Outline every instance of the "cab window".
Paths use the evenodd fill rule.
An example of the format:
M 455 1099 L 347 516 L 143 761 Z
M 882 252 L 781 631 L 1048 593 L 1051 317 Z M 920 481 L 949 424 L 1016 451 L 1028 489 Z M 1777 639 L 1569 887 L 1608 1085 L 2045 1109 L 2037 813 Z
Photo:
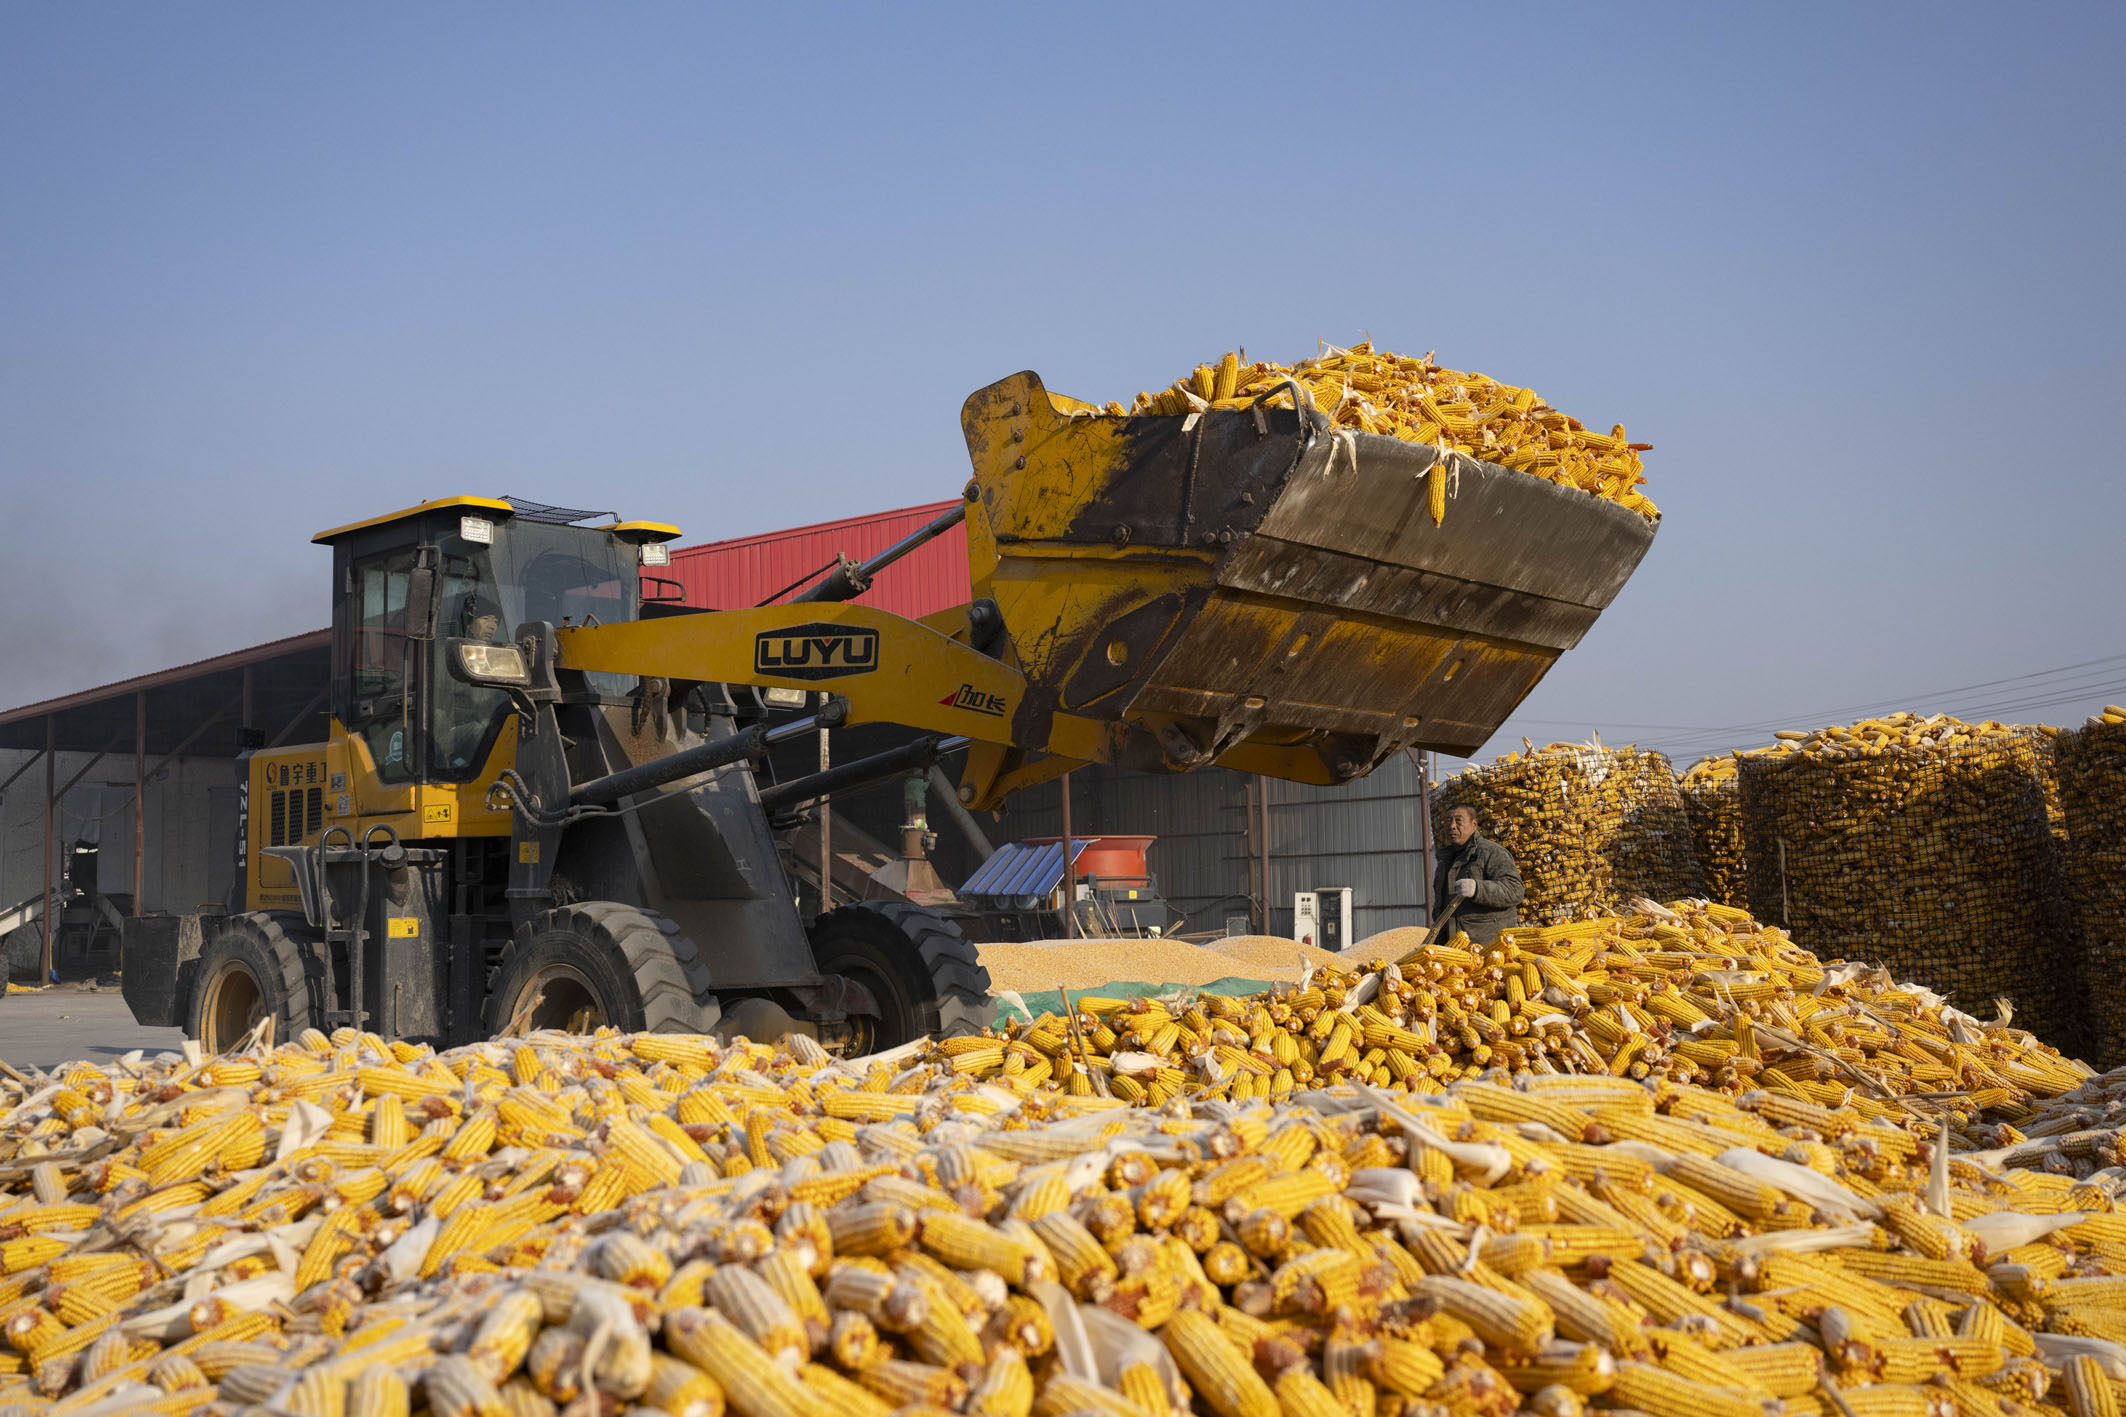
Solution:
M 432 666 L 431 729 L 429 736 L 430 776 L 436 780 L 469 780 L 477 776 L 493 739 L 509 711 L 510 702 L 505 691 L 466 684 L 452 675 L 444 658 L 446 641 L 452 636 L 492 643 L 510 643 L 516 631 L 490 569 L 485 548 L 452 540 L 445 544 L 442 560 L 439 627 Z
M 413 742 L 416 647 L 406 624 L 407 591 L 415 554 L 410 549 L 355 562 L 350 569 L 349 623 L 349 729 L 363 739 L 383 781 L 405 781 L 413 778 L 416 759 Z

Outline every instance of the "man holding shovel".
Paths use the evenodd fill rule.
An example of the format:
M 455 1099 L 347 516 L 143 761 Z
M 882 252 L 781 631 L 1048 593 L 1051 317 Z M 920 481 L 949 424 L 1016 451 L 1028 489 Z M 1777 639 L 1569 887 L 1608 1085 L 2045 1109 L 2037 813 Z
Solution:
M 1466 805 L 1457 805 L 1445 815 L 1446 840 L 1434 849 L 1437 860 L 1433 885 L 1433 919 L 1466 933 L 1474 944 L 1489 945 L 1502 930 L 1518 923 L 1516 911 L 1525 891 L 1516 863 L 1504 846 L 1479 834 L 1476 810 Z M 1451 922 L 1442 921 L 1442 913 L 1452 906 L 1454 912 Z

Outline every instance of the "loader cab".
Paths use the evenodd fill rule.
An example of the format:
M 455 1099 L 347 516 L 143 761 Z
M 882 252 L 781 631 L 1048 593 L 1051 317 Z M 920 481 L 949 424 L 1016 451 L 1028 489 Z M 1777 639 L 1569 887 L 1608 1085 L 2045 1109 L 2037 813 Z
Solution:
M 510 716 L 510 699 L 503 690 L 467 684 L 450 674 L 442 658 L 446 642 L 460 637 L 512 644 L 524 626 L 541 621 L 557 626 L 636 620 L 640 605 L 640 549 L 677 533 L 656 524 L 576 525 L 585 515 L 480 497 L 457 496 L 323 533 L 314 539 L 334 547 L 333 715 L 360 747 L 380 784 L 465 783 L 479 777 Z M 587 674 L 576 692 L 592 700 L 622 699 L 636 686 L 632 676 Z

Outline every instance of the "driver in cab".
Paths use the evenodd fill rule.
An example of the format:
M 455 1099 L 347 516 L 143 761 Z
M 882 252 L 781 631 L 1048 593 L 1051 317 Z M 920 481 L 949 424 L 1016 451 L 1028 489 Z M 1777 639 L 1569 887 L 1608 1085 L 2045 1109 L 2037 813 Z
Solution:
M 446 764 L 456 769 L 470 765 L 491 724 L 495 703 L 502 697 L 499 691 L 467 684 L 449 677 L 444 720 L 440 726 Z M 502 643 L 500 610 L 493 601 L 475 593 L 466 596 L 461 613 L 462 639 L 489 644 Z

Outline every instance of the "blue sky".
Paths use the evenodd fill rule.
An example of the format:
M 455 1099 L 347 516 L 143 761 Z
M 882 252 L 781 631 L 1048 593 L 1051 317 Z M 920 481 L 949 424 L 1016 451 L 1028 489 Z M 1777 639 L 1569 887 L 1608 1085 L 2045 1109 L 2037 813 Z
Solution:
M 2120 405 L 2122 134 L 2115 98 L 2126 14 L 2118 5 L 1130 6 L 38 6 L 0 6 L 0 475 L 11 532 L 0 566 L 0 702 L 17 703 L 324 623 L 327 583 L 313 530 L 432 495 L 500 491 L 676 521 L 697 541 L 952 495 L 967 473 L 956 413 L 968 391 L 1024 366 L 1077 396 L 1128 399 L 1235 345 L 1287 360 L 1359 336 L 1534 387 L 1560 408 L 1643 439 L 1664 529 L 1625 594 L 1491 747 L 1589 732 L 1696 753 L 1879 703 L 2069 721 L 2126 693 L 2118 540 L 2126 519 L 2113 423 Z M 1944 694 L 2091 660 L 2086 670 Z

